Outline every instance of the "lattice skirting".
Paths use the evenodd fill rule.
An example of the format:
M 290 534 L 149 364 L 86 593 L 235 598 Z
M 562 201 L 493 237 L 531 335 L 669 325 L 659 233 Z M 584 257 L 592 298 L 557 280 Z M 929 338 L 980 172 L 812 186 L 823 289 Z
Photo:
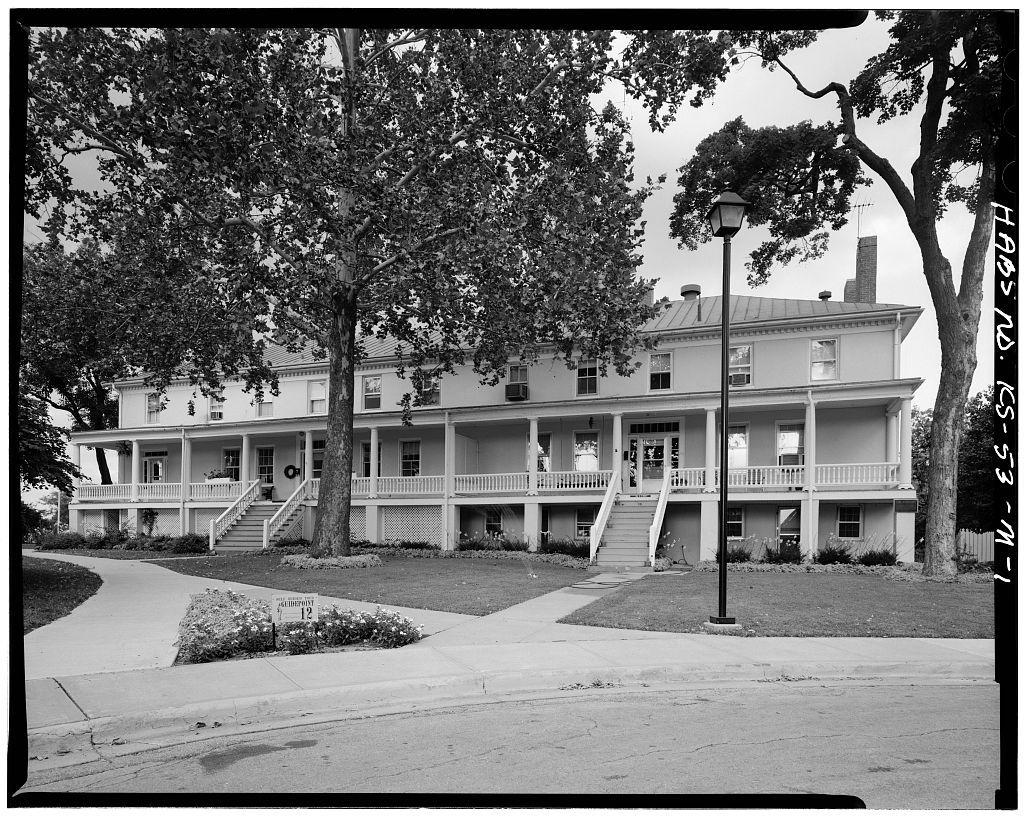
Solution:
M 442 535 L 443 512 L 440 506 L 384 506 L 382 510 L 383 524 L 383 537 L 385 541 L 407 540 L 412 541 L 426 541 L 440 546 Z
M 208 536 L 209 534 L 210 523 L 219 517 L 223 511 L 218 509 L 195 509 L 193 513 L 193 524 L 192 531 L 197 534 Z
M 366 540 L 366 508 L 354 506 L 350 510 L 350 538 L 353 540 Z M 312 528 L 305 532 L 304 519 L 306 514 L 301 514 L 300 521 L 292 530 L 293 532 L 289 534 L 289 538 L 298 537 L 311 538 L 313 534 Z M 316 512 L 314 508 L 313 516 L 314 520 Z

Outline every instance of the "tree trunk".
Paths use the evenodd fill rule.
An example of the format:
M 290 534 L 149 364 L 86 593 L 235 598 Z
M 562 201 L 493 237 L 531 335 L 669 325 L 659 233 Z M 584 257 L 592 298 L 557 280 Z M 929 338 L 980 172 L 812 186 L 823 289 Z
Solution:
M 104 448 L 97 446 L 95 450 L 96 459 L 100 474 L 101 484 L 107 485 L 112 483 L 109 467 L 106 457 Z
M 335 312 L 328 336 L 329 374 L 327 429 L 323 467 L 317 507 L 317 518 L 312 539 L 312 551 L 315 556 L 350 555 L 350 519 L 353 449 L 354 366 L 355 337 L 357 318 L 357 299 L 353 289 L 349 288 L 334 298 Z

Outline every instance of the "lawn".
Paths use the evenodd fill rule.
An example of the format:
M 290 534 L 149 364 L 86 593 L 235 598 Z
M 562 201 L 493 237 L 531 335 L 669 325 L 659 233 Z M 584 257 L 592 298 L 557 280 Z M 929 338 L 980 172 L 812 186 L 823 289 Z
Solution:
M 174 554 L 169 551 L 98 549 L 94 550 L 86 549 L 61 549 L 45 551 L 51 553 L 100 558 L 123 560 L 177 559 L 184 558 L 193 558 L 204 554 Z
M 103 582 L 96 574 L 80 566 L 53 560 L 22 557 L 22 574 L 24 625 L 25 634 L 67 615 L 97 592 Z
M 894 582 L 879 576 L 863 575 L 776 573 L 730 574 L 728 585 L 728 612 L 751 634 L 762 636 L 836 636 L 993 638 L 993 591 L 990 584 L 965 584 L 930 582 Z M 717 613 L 718 574 L 712 572 L 661 576 L 653 575 L 629 584 L 560 620 L 564 623 L 675 632 L 700 632 L 709 614 Z
M 337 570 L 308 570 L 279 566 L 283 553 L 271 552 L 197 558 L 161 562 L 160 566 L 182 573 L 298 592 L 316 592 L 322 595 L 375 603 L 477 615 L 485 615 L 586 579 L 586 574 L 577 569 L 534 561 L 444 558 L 407 558 L 382 554 L 383 565 L 379 567 Z

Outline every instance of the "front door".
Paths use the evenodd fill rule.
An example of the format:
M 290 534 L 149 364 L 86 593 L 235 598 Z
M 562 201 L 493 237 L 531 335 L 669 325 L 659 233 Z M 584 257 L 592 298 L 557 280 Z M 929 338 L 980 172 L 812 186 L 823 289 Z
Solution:
M 147 457 L 143 457 L 143 481 L 146 483 L 156 483 L 166 481 L 166 457 Z
M 638 436 L 630 438 L 629 460 L 630 474 L 630 487 L 635 493 L 650 494 L 659 492 L 668 466 L 667 455 L 671 445 L 669 438 Z

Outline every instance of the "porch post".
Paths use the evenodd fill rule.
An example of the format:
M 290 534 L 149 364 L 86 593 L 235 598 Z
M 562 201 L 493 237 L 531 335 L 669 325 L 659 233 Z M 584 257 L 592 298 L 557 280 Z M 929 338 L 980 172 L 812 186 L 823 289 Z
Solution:
M 241 461 L 240 466 L 241 476 L 241 480 L 243 484 L 243 493 L 251 480 L 250 470 L 251 448 L 251 438 L 249 434 L 242 434 Z
M 307 481 L 313 479 L 313 432 L 310 428 L 303 432 L 305 445 L 304 454 L 304 477 Z
M 138 502 L 139 498 L 139 484 L 142 478 L 141 447 L 138 439 L 132 439 L 131 477 L 132 482 L 131 495 L 131 502 Z
M 897 409 L 886 410 L 886 435 L 885 462 L 890 463 L 897 462 L 899 447 L 899 419 Z
M 718 543 L 718 501 L 713 499 L 701 499 L 700 504 L 700 524 L 699 561 L 714 561 Z
M 529 501 L 524 504 L 524 537 L 527 541 L 529 551 L 533 552 L 538 549 L 540 541 L 540 503 L 537 501 Z
M 444 473 L 442 503 L 442 539 L 441 544 L 442 550 L 453 550 L 456 536 L 456 527 L 454 509 L 452 504 L 453 488 L 454 452 L 454 426 L 450 420 L 450 413 L 445 411 L 444 434 Z
M 624 471 L 622 455 L 624 448 L 622 412 L 612 412 L 613 423 L 612 460 L 612 479 L 618 479 L 620 482 L 620 491 L 625 490 L 626 486 L 622 484 Z
M 533 496 L 538 495 L 538 480 L 537 467 L 539 440 L 538 439 L 538 418 L 532 416 L 529 420 L 528 470 L 528 487 L 527 494 Z
M 79 444 L 75 443 L 71 443 L 70 446 L 72 463 L 77 469 L 81 464 L 81 448 Z
M 709 407 L 706 411 L 705 450 L 705 493 L 716 493 L 715 478 L 715 452 L 716 424 L 715 409 Z
M 182 429 L 182 457 L 180 483 L 181 482 L 179 522 L 179 534 L 183 536 L 189 532 L 187 503 L 190 497 L 191 467 L 192 439 L 186 436 L 184 429 Z
M 807 393 L 808 401 L 805 407 L 804 440 L 805 490 L 814 491 L 816 483 L 816 405 L 810 392 Z
M 370 428 L 370 450 L 369 457 L 370 461 L 369 486 L 369 497 L 376 498 L 378 494 L 378 460 L 379 438 L 379 432 L 378 427 L 374 426 Z
M 909 397 L 901 401 L 900 463 L 898 489 L 912 489 L 912 401 Z

